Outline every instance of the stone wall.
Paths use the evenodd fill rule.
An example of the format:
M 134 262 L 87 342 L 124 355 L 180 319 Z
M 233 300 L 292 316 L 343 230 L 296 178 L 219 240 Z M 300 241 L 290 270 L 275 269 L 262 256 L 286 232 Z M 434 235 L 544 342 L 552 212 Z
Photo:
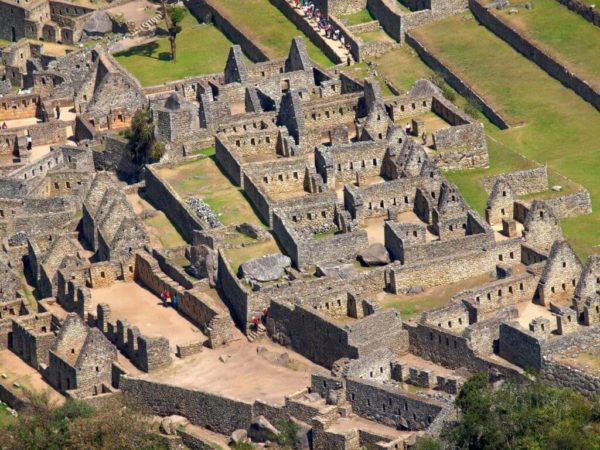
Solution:
M 558 385 L 576 390 L 585 395 L 592 398 L 600 392 L 600 377 L 589 374 L 581 370 L 565 365 L 544 356 L 543 361 L 543 369 L 541 373 L 542 379 Z
M 394 293 L 404 292 L 413 286 L 431 287 L 461 281 L 471 277 L 487 273 L 492 273 L 499 262 L 513 260 L 517 262 L 521 260 L 521 239 L 513 239 L 495 243 L 486 251 L 478 250 L 471 252 L 460 252 L 460 240 L 456 240 L 457 249 L 453 251 L 448 255 L 405 267 L 398 264 L 390 267 L 390 288 Z M 452 270 L 447 269 L 452 266 Z
M 548 188 L 548 183 L 547 166 L 541 165 L 536 168 L 506 173 L 481 179 L 481 183 L 486 192 L 491 192 L 493 187 L 498 180 L 502 180 L 508 183 L 511 187 L 514 194 L 519 196 L 546 191 Z
M 395 428 L 403 427 L 412 430 L 422 430 L 428 427 L 443 408 L 443 404 L 437 401 L 431 400 L 408 393 L 396 386 L 380 384 L 364 380 L 348 379 L 346 383 L 346 398 L 352 406 L 354 412 L 364 418 Z
M 572 72 L 557 59 L 535 44 L 525 38 L 490 8 L 486 8 L 480 0 L 469 0 L 469 5 L 474 15 L 480 23 L 509 44 L 516 50 L 536 64 L 543 70 L 566 86 L 573 90 L 582 98 L 593 105 L 596 109 L 600 110 L 600 92 L 594 89 L 590 84 L 577 74 Z
M 477 104 L 481 106 L 482 111 L 489 120 L 501 129 L 509 128 L 508 122 L 482 97 L 476 92 L 474 88 L 470 86 L 463 80 L 453 73 L 451 69 L 447 66 L 437 57 L 431 52 L 418 39 L 408 32 L 406 35 L 406 43 L 412 47 L 426 64 L 435 71 L 440 73 L 452 88 L 454 88 L 458 93 L 467 98 L 472 100 Z
M 533 369 L 538 371 L 542 369 L 542 350 L 539 339 L 530 332 L 520 327 L 518 323 L 513 322 L 511 323 L 504 323 L 500 325 L 499 346 L 499 355 L 508 361 L 525 369 Z
M 192 242 L 193 234 L 194 230 L 202 230 L 208 228 L 196 216 L 186 204 L 182 201 L 177 193 L 170 187 L 166 181 L 162 180 L 155 169 L 150 166 L 146 166 L 146 173 L 145 177 L 146 183 L 146 195 L 156 207 L 163 211 L 176 227 L 186 241 Z
M 575 193 L 545 199 L 544 201 L 551 209 L 557 218 L 561 219 L 569 217 L 574 217 L 580 215 L 592 213 L 592 206 L 590 194 L 586 189 Z
M 592 6 L 587 3 L 580 0 L 556 0 L 560 3 L 581 16 L 592 23 L 596 26 L 600 26 L 600 14 L 595 7 Z
M 215 432 L 228 435 L 237 429 L 249 429 L 253 416 L 253 405 L 239 400 L 231 399 L 203 391 L 184 388 L 166 384 L 124 376 L 121 380 L 120 386 L 125 395 L 129 397 L 142 407 L 149 410 L 153 413 L 161 416 L 178 415 L 186 417 L 192 424 L 207 428 Z

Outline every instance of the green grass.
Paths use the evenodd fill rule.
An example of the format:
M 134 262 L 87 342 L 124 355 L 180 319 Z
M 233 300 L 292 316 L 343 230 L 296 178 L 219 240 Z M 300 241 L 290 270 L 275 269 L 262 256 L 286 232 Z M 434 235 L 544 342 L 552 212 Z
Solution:
M 252 259 L 271 254 L 282 253 L 274 239 L 271 239 L 263 241 L 255 241 L 252 243 L 243 247 L 226 249 L 224 251 L 227 259 L 233 270 L 236 274 L 240 266 L 240 265 Z
M 423 312 L 445 305 L 448 302 L 448 298 L 435 297 L 427 298 L 418 297 L 413 299 L 408 299 L 397 302 L 392 302 L 385 305 L 387 307 L 398 309 L 400 311 L 402 319 L 405 320 L 416 317 Z
M 317 63 L 325 67 L 332 67 L 333 63 L 320 49 L 310 42 L 296 26 L 292 23 L 273 5 L 267 0 L 208 0 L 210 4 L 222 13 L 246 36 L 266 52 L 269 59 L 279 59 L 287 57 L 291 44 L 291 40 L 297 36 L 302 36 L 305 40 L 309 56 Z
M 193 161 L 170 167 L 164 167 L 159 170 L 161 177 L 167 181 L 184 201 L 191 196 L 197 196 L 205 202 L 218 214 L 221 221 L 224 225 L 229 225 L 247 222 L 260 225 L 261 222 L 239 188 L 232 184 L 230 180 L 221 172 L 213 157 L 204 157 Z M 207 149 L 205 153 L 211 153 Z
M 531 40 L 558 59 L 569 68 L 569 70 L 581 76 L 598 89 L 600 89 L 600 60 L 599 56 L 600 42 L 600 28 L 596 27 L 579 15 L 562 5 L 556 0 L 536 0 L 532 10 L 521 9 L 518 14 L 509 15 L 507 10 L 495 13 L 516 28 L 527 38 Z
M 335 229 L 330 231 L 316 234 L 312 237 L 316 240 L 324 240 L 333 237 L 336 233 Z
M 403 12 L 407 13 L 411 13 L 412 12 L 410 8 L 409 8 L 405 5 L 399 0 L 398 0 L 396 4 L 397 4 L 398 8 Z
M 203 155 L 209 157 L 215 156 L 215 152 L 216 153 L 215 147 L 208 147 L 210 148 L 200 149 L 196 150 L 191 153 L 194 155 Z
M 372 60 L 376 64 L 377 70 L 382 77 L 393 81 L 396 87 L 405 91 L 409 90 L 418 79 L 429 77 L 432 72 L 419 58 L 413 50 L 405 44 L 404 46 L 391 50 Z
M 14 417 L 8 410 L 8 406 L 5 404 L 0 402 L 0 429 L 5 427 L 11 423 L 14 419 Z
M 371 22 L 371 21 L 375 20 L 367 8 L 352 14 L 345 15 L 341 17 L 346 24 L 350 26 L 365 23 Z
M 490 145 L 491 172 L 501 171 L 498 164 L 519 165 L 518 160 L 512 158 L 514 151 L 541 163 L 547 163 L 549 167 L 589 189 L 594 206 L 600 204 L 600 185 L 598 175 L 600 167 L 600 113 L 570 90 L 566 88 L 475 21 L 469 12 L 443 20 L 416 30 L 417 36 L 462 78 L 474 87 L 516 127 L 502 131 L 488 124 L 486 128 L 488 135 L 498 146 Z M 563 231 L 580 256 L 585 257 L 592 252 L 597 252 L 600 241 L 598 230 L 600 223 L 600 211 L 590 215 L 562 220 Z M 479 170 L 449 175 L 464 190 L 465 198 L 476 206 L 481 204 L 484 195 L 478 192 L 472 180 L 482 175 Z
M 376 31 L 371 31 L 357 34 L 357 37 L 360 37 L 365 43 L 378 42 L 391 42 L 393 39 L 382 30 L 374 30 Z
M 176 228 L 169 219 L 163 212 L 159 212 L 155 216 L 144 219 L 144 223 L 148 226 L 153 228 L 156 230 L 156 234 L 162 245 L 167 248 L 172 247 L 177 247 L 186 245 L 186 242 L 179 233 Z
M 183 30 L 177 37 L 177 61 L 174 65 L 170 59 L 170 47 L 167 37 L 159 38 L 156 42 L 132 48 L 114 55 L 118 62 L 129 71 L 145 86 L 149 86 L 196 75 L 216 73 L 223 71 L 227 58 L 232 43 L 215 27 L 209 24 L 199 24 L 189 11 L 182 23 Z

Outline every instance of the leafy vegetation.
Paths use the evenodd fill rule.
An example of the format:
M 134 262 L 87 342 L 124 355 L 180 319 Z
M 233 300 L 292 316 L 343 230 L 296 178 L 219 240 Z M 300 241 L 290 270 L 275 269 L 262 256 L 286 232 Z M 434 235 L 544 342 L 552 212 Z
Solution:
M 488 382 L 486 374 L 479 374 L 466 382 L 456 400 L 456 404 L 462 414 L 458 424 L 444 431 L 442 441 L 421 440 L 415 448 L 419 450 L 430 450 L 450 448 L 498 450 L 510 449 L 569 450 L 588 450 L 600 448 L 600 400 L 590 401 L 573 390 L 555 387 L 541 382 L 506 382 L 498 388 L 492 387 Z
M 280 431 L 280 435 L 271 434 L 268 439 L 278 445 L 283 449 L 290 450 L 300 449 L 301 445 L 301 442 L 298 436 L 299 430 L 299 426 L 290 420 L 278 420 L 274 422 L 274 426 Z
M 181 24 L 187 13 L 187 9 L 181 6 L 167 6 L 166 0 L 161 0 L 163 15 L 169 36 L 168 37 L 171 50 L 171 59 L 172 63 L 176 63 L 177 57 L 176 37 L 182 30 Z
M 150 162 L 156 162 L 164 155 L 165 147 L 163 143 L 155 141 L 154 134 L 154 125 L 152 119 L 152 114 L 149 108 L 144 108 L 135 113 L 131 123 L 131 128 L 124 133 L 125 137 L 130 140 L 128 146 L 131 153 L 132 160 L 139 164 L 144 164 Z
M 95 409 L 85 402 L 69 399 L 61 407 L 54 407 L 46 393 L 29 394 L 31 409 L 21 413 L 17 420 L 10 421 L 0 429 L 0 448 L 8 450 L 19 450 L 23 449 L 34 450 L 85 449 L 89 450 L 100 449 L 132 449 L 158 450 L 167 448 L 157 436 L 152 433 L 152 426 L 148 419 L 131 408 L 115 404 L 111 404 Z

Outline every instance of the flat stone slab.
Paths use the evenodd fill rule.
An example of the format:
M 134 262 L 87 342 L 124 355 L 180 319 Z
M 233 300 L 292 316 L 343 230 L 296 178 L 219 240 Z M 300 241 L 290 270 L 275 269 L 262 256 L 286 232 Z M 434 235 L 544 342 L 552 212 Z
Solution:
M 291 266 L 291 260 L 288 256 L 281 254 L 273 254 L 253 259 L 242 264 L 239 269 L 240 275 L 243 278 L 259 282 L 265 282 L 277 280 L 283 276 L 285 272 L 285 269 Z
M 368 266 L 374 266 L 385 265 L 391 262 L 389 254 L 387 250 L 384 245 L 380 243 L 370 245 L 367 249 L 358 254 L 358 259 Z

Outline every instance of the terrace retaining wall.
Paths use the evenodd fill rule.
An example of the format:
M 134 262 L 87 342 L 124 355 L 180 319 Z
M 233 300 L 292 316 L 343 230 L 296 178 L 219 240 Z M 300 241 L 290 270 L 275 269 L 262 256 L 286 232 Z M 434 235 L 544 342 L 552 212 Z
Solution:
M 406 33 L 405 42 L 412 47 L 426 64 L 435 71 L 441 73 L 450 86 L 463 96 L 474 101 L 480 106 L 483 113 L 489 120 L 501 129 L 506 129 L 510 127 L 507 121 L 481 96 L 470 86 L 456 74 L 431 52 L 415 37 L 411 33 Z
M 576 74 L 572 72 L 559 61 L 548 54 L 542 49 L 522 36 L 506 22 L 484 6 L 479 0 L 469 0 L 469 5 L 474 15 L 479 22 L 527 58 L 536 64 L 548 74 L 559 81 L 564 85 L 577 93 L 581 98 L 590 103 L 597 109 L 600 110 L 600 93 L 593 88 L 589 83 Z

